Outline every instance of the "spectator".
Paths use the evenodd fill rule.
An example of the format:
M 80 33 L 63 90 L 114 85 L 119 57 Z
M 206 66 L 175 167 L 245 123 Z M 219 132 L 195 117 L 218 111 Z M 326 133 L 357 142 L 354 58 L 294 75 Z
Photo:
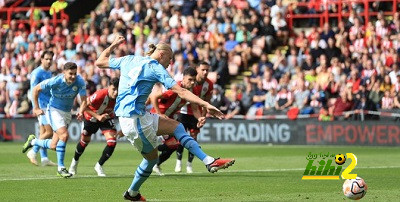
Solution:
M 278 111 L 286 112 L 292 105 L 294 99 L 292 94 L 288 89 L 286 85 L 282 85 L 280 88 L 280 89 L 276 96 L 275 109 Z
M 253 104 L 249 109 L 246 115 L 249 119 L 254 118 L 255 115 L 259 114 L 258 111 L 259 109 L 263 110 L 264 107 L 265 97 L 266 92 L 262 89 L 262 83 L 263 82 L 259 81 L 256 86 L 254 95 L 252 101 L 253 99 Z
M 228 105 L 225 117 L 225 119 L 230 119 L 234 117 L 235 115 L 239 115 L 239 114 L 241 110 L 241 106 L 242 106 L 241 102 L 238 98 L 238 95 L 236 91 L 232 91 L 234 92 L 231 92 L 230 97 L 229 105 Z
M 30 106 L 27 97 L 22 95 L 20 90 L 15 90 L 14 93 L 13 98 L 10 104 L 11 105 L 6 106 L 5 109 L 6 114 L 13 117 L 19 114 L 25 114 L 29 112 L 30 108 Z
M 271 7 L 271 18 L 275 18 L 276 17 L 280 14 L 282 16 L 286 14 L 286 7 L 282 4 L 282 0 L 276 0 L 276 4 Z
M 398 76 L 400 75 L 400 71 L 397 63 L 394 63 L 392 66 L 392 71 L 390 71 L 389 76 L 392 84 L 396 84 L 398 81 Z
M 29 20 L 30 19 L 32 14 L 32 19 L 37 22 L 38 21 L 44 18 L 45 18 L 46 14 L 39 8 L 35 7 L 35 3 L 33 0 L 30 4 L 30 9 L 27 11 L 26 16 Z
M 359 113 L 355 115 L 354 119 L 357 120 L 367 120 L 379 118 L 373 115 L 370 115 L 362 113 L 361 114 L 362 110 L 366 110 L 377 111 L 376 106 L 374 103 L 367 99 L 366 95 L 364 94 L 362 94 L 359 100 L 355 103 L 354 110 Z
M 16 76 L 18 76 L 14 74 L 10 74 L 11 78 L 9 82 L 7 82 L 7 87 L 6 87 L 11 103 L 14 100 L 15 96 L 16 93 L 15 93 L 18 89 L 19 88 L 19 84 L 16 80 Z
M 5 110 L 6 104 L 10 102 L 7 90 L 6 91 L 7 81 L 5 80 L 0 80 L 0 114 L 6 114 Z
M 244 88 L 244 92 L 242 92 L 242 96 L 241 103 L 242 104 L 241 109 L 242 109 L 241 114 L 245 115 L 248 111 L 249 109 L 253 104 L 253 98 L 255 94 L 254 86 L 251 82 L 250 84 L 250 77 L 244 77 L 244 84 L 245 82 Z
M 265 53 L 264 52 L 261 56 L 260 60 L 258 64 L 260 71 L 260 72 L 264 72 L 268 70 L 272 70 L 273 66 L 273 65 L 269 60 L 268 55 Z
M 304 110 L 302 109 L 306 109 L 307 106 L 309 101 L 310 92 L 306 87 L 304 82 L 300 82 L 297 84 L 297 88 L 294 92 L 294 101 L 293 106 L 298 108 L 299 109 L 301 114 L 306 113 L 306 112 L 309 113 L 311 112 L 308 110 Z
M 239 42 L 235 40 L 235 35 L 234 33 L 230 33 L 229 36 L 229 37 L 228 41 L 226 41 L 224 46 L 225 50 L 225 51 L 229 52 L 233 51 L 236 46 L 239 45 Z
M 344 113 L 342 112 L 350 111 L 353 107 L 353 99 L 352 95 L 351 90 L 350 88 L 346 88 L 348 89 L 342 91 L 340 94 L 340 98 L 338 98 L 334 104 L 334 105 L 329 108 L 329 115 L 334 116 L 341 116 L 343 115 L 343 117 L 337 118 L 340 120 L 349 118 L 350 115 L 348 114 L 342 114 Z
M 393 98 L 393 92 L 400 92 L 398 77 L 398 59 L 400 23 L 397 12 L 391 21 L 385 21 L 384 13 L 379 13 L 377 22 L 372 19 L 365 27 L 355 11 L 351 12 L 346 3 L 342 9 L 350 13 L 349 20 L 345 19 L 332 28 L 327 23 L 321 28 L 314 26 L 306 37 L 304 30 L 289 36 L 285 18 L 286 8 L 281 1 L 212 1 L 208 3 L 204 1 L 150 1 L 142 2 L 105 0 L 101 2 L 96 11 L 91 12 L 89 18 L 82 23 L 78 23 L 76 30 L 72 30 L 67 20 L 63 20 L 61 25 L 54 26 L 48 16 L 29 28 L 13 19 L 8 27 L 0 20 L 0 41 L 1 45 L 0 80 L 12 81 L 11 74 L 15 74 L 15 83 L 20 84 L 29 78 L 35 61 L 44 49 L 52 48 L 55 53 L 54 60 L 58 62 L 51 68 L 55 75 L 66 61 L 77 61 L 82 69 L 78 72 L 99 87 L 107 85 L 109 79 L 120 72 L 98 70 L 92 63 L 116 35 L 123 34 L 127 40 L 117 48 L 113 54 L 117 57 L 126 54 L 145 55 L 148 43 L 169 42 L 176 54 L 168 71 L 179 80 L 181 69 L 192 65 L 201 60 L 208 61 L 212 67 L 210 76 L 221 86 L 226 86 L 231 76 L 238 75 L 252 67 L 252 85 L 246 84 L 242 95 L 241 113 L 245 115 L 249 107 L 260 102 L 265 105 L 266 96 L 259 92 L 269 92 L 277 86 L 287 86 L 288 93 L 297 92 L 300 83 L 305 83 L 305 89 L 310 91 L 309 104 L 317 110 L 326 104 L 331 107 L 349 82 L 355 98 L 353 102 L 357 105 L 361 102 L 361 91 L 373 105 L 380 106 L 383 92 L 389 90 Z M 318 1 L 309 1 L 309 12 L 322 12 L 325 6 Z M 285 48 L 275 49 L 277 45 L 288 44 Z M 293 94 L 295 106 L 297 101 L 297 94 Z M 24 95 L 25 91 L 21 89 L 20 94 Z M 250 9 L 244 11 L 236 8 Z M 270 52 L 276 53 L 269 57 Z M 259 70 L 253 70 L 257 65 Z M 2 84 L 8 86 L 14 84 Z
M 215 85 L 213 89 L 212 94 L 210 101 L 211 104 L 219 109 L 223 112 L 226 113 L 228 109 L 229 100 L 225 97 L 223 92 L 222 91 L 221 87 Z
M 275 111 L 276 98 L 277 92 L 276 88 L 272 88 L 271 91 L 270 89 L 266 95 L 264 106 L 264 110 L 263 114 L 265 114 L 274 113 Z
M 325 106 L 320 110 L 318 118 L 319 121 L 332 121 L 334 120 L 334 116 L 333 116 L 329 114 L 329 110 L 327 106 Z
M 269 70 L 269 69 L 265 71 L 264 74 L 262 81 L 263 89 L 266 91 L 270 91 L 272 89 L 276 89 L 278 87 L 278 83 L 276 79 L 272 77 L 271 70 Z
M 66 8 L 68 5 L 68 3 L 63 0 L 58 0 L 54 2 L 51 6 L 49 13 L 51 15 L 55 14 Z
M 354 94 L 356 94 L 358 92 L 361 82 L 361 78 L 359 78 L 357 70 L 353 70 L 350 74 L 350 78 L 347 82 L 347 85 L 350 86 L 351 86 L 352 92 Z
M 385 74 L 384 79 L 380 87 L 380 91 L 384 92 L 389 91 L 389 92 L 393 90 L 393 86 L 391 82 L 390 76 L 389 75 L 386 75 Z
M 275 40 L 276 40 L 276 33 L 275 28 L 271 23 L 271 18 L 268 16 L 264 16 L 263 22 L 263 26 L 261 28 L 261 34 L 265 36 L 265 39 L 267 51 L 265 52 L 269 53 L 272 52 L 273 49 L 277 44 Z
M 381 102 L 382 110 L 391 110 L 393 108 L 394 104 L 394 99 L 391 95 L 390 91 L 389 90 L 385 90 L 384 92 L 384 96 L 382 98 Z
M 324 23 L 323 29 L 320 36 L 321 36 L 321 39 L 326 40 L 324 41 L 328 43 L 328 41 L 331 37 L 331 39 L 334 38 L 334 33 L 329 24 L 330 23 Z

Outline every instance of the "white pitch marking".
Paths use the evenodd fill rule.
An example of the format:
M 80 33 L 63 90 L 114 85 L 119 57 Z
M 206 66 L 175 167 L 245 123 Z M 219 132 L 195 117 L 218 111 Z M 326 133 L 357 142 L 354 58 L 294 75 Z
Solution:
M 306 169 L 304 168 L 289 168 L 285 169 L 274 169 L 252 170 L 225 170 L 222 172 L 232 173 L 236 173 L 257 172 L 280 172 L 301 171 Z M 0 183 L 2 181 L 18 181 L 37 180 L 51 180 L 55 179 L 66 180 L 62 178 L 55 176 L 42 176 L 44 177 L 20 178 L 0 179 Z M 358 169 L 379 169 L 396 168 L 400 168 L 400 166 L 373 166 L 369 167 L 356 167 L 355 170 Z M 95 175 L 79 175 L 75 177 L 71 177 L 71 179 L 88 178 L 101 178 Z M 108 177 L 110 178 L 123 177 L 129 177 L 129 176 L 133 177 L 133 175 L 112 175 Z M 174 173 L 163 173 L 166 175 L 187 175 L 187 173 L 181 172 L 183 173 L 178 173 L 172 172 Z M 206 172 L 195 172 L 192 174 L 201 174 Z M 159 175 L 153 174 L 153 176 L 157 176 Z M 101 177 L 102 180 L 105 177 Z M 162 177 L 164 176 L 159 176 Z

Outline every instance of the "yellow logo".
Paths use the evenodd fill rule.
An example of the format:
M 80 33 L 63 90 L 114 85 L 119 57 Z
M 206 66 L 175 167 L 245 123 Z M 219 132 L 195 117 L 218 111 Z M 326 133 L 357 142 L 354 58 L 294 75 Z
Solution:
M 338 154 L 335 156 L 335 160 L 336 164 L 341 165 L 345 163 L 346 159 L 344 155 L 342 154 Z
M 302 177 L 303 180 L 313 180 L 311 179 L 320 180 L 339 180 L 339 174 L 342 172 L 341 177 L 343 179 L 355 179 L 357 176 L 357 174 L 349 174 L 354 169 L 357 164 L 357 157 L 352 153 L 346 153 L 346 155 L 341 154 L 333 155 L 335 154 L 328 155 L 330 154 L 324 154 L 320 153 L 320 155 L 310 153 L 306 158 L 308 161 L 308 163 Z M 347 159 L 351 159 L 351 163 L 342 171 L 342 165 L 346 162 L 346 157 L 347 155 Z M 338 166 L 335 166 L 332 159 L 324 159 L 329 157 L 333 158 Z M 315 160 L 319 157 L 322 158 L 320 161 Z M 314 165 L 314 160 L 318 162 L 317 165 Z

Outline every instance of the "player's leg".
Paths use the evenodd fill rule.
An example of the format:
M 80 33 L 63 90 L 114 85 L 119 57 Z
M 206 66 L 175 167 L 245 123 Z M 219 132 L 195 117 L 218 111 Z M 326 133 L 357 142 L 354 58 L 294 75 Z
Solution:
M 183 125 L 180 123 L 172 119 L 168 119 L 160 116 L 158 123 L 158 128 L 157 135 L 166 134 L 174 135 L 177 140 L 187 149 L 202 161 L 206 166 L 209 172 L 217 172 L 219 169 L 226 168 L 232 165 L 236 161 L 233 159 L 215 159 L 203 152 L 198 143 L 189 135 L 187 133 Z
M 176 151 L 176 154 L 177 158 L 175 168 L 175 172 L 181 172 L 182 170 L 182 161 L 184 149 L 185 148 L 181 145 L 179 145 Z M 190 115 L 182 114 L 178 114 L 178 122 L 182 123 L 186 130 L 188 129 L 190 121 L 189 119 Z
M 144 200 L 144 199 L 139 192 L 141 186 L 148 178 L 152 174 L 152 169 L 156 164 L 158 160 L 158 152 L 157 148 L 161 143 L 161 139 L 155 135 L 158 127 L 158 114 L 150 114 L 148 113 L 143 116 L 140 116 L 132 118 L 126 118 L 120 117 L 119 120 L 122 132 L 127 138 L 144 157 L 142 161 L 136 170 L 135 175 L 130 187 L 124 194 L 124 198 L 127 200 Z
M 141 186 L 147 179 L 151 174 L 153 166 L 157 163 L 158 159 L 158 151 L 159 150 L 155 149 L 149 153 L 145 154 L 142 153 L 143 157 L 144 157 L 142 161 L 138 167 L 135 173 L 135 175 L 130 187 L 129 188 L 124 194 L 124 198 L 128 200 L 135 201 L 145 201 L 145 198 L 140 194 L 139 190 Z
M 48 159 L 47 150 L 47 149 L 42 147 L 40 148 L 41 162 L 42 166 L 56 166 L 57 164 Z M 43 126 L 44 130 L 42 134 L 41 132 L 39 139 L 42 140 L 48 139 L 52 138 L 53 134 L 53 131 L 50 125 L 46 122 L 45 126 L 44 124 Z
M 182 168 L 181 169 L 182 165 L 182 160 L 184 148 L 182 145 L 179 145 L 176 151 L 177 159 L 176 161 L 175 172 L 181 172 Z
M 159 156 L 159 160 L 157 164 L 159 166 L 164 162 L 171 156 L 173 152 L 177 150 L 178 147 L 181 146 L 177 140 L 173 137 L 168 137 L 168 139 L 166 139 L 163 145 L 158 146 L 158 150 L 162 152 L 161 153 Z
M 65 151 L 67 143 L 69 136 L 68 132 L 67 127 L 61 127 L 56 131 L 56 135 L 60 138 L 59 139 L 56 145 L 56 149 L 58 165 L 58 175 L 65 178 L 73 176 L 66 170 L 65 164 L 64 166 Z
M 96 164 L 94 168 L 98 175 L 99 176 L 103 177 L 106 176 L 102 167 L 107 160 L 111 157 L 115 149 L 117 143 L 116 140 L 116 136 L 117 132 L 115 129 L 113 124 L 107 123 L 111 126 L 101 128 L 103 133 L 105 137 L 107 142 L 106 146 L 103 151 L 102 155 L 99 160 Z M 106 124 L 105 122 L 103 125 Z M 110 121 L 105 121 L 108 122 Z
M 56 134 L 52 135 L 57 137 L 57 139 L 53 138 L 52 142 L 51 143 L 51 148 L 56 148 L 57 157 L 58 165 L 58 175 L 65 178 L 70 177 L 73 175 L 69 173 L 65 167 L 64 163 L 65 151 L 67 142 L 69 137 L 68 128 L 68 124 L 70 123 L 71 119 L 71 114 L 70 112 L 66 112 L 59 110 L 54 109 L 50 109 L 48 110 L 47 111 L 47 119 L 55 133 Z
M 57 165 L 50 161 L 49 160 L 47 154 L 47 149 L 35 145 L 27 154 L 27 156 L 30 160 L 31 163 L 35 165 L 38 165 L 36 158 L 36 154 L 40 151 L 41 157 L 41 161 L 43 166 L 50 165 L 48 166 L 52 166 Z M 52 130 L 46 119 L 44 115 L 40 115 L 42 116 L 38 116 L 39 130 L 39 139 L 46 139 L 51 138 L 52 134 Z
M 187 173 L 193 173 L 192 163 L 194 158 L 194 154 L 189 151 L 188 158 L 188 160 L 186 169 Z M 197 129 L 192 129 L 188 130 L 190 131 L 190 135 L 196 142 L 197 140 L 197 136 L 200 131 Z
M 159 151 L 161 151 L 161 154 L 159 155 L 157 164 L 153 167 L 153 171 L 157 173 L 158 175 L 163 176 L 164 174 L 162 173 L 161 164 L 170 158 L 170 157 L 176 150 L 176 145 L 171 145 L 166 142 L 162 145 L 159 145 L 158 148 Z M 175 138 L 171 137 L 165 141 L 171 141 L 175 140 L 175 142 L 179 144 L 176 140 Z M 174 140 L 171 140 L 172 139 Z
M 36 155 L 41 149 L 41 147 L 36 145 L 34 145 L 31 150 L 27 152 L 27 156 L 31 163 L 34 165 L 38 166 L 38 161 L 37 163 Z M 40 118 L 41 116 L 38 117 L 39 127 L 39 137 L 40 139 L 40 134 L 43 134 L 45 130 L 43 125 L 41 123 Z M 44 157 L 41 155 L 42 159 Z M 42 150 L 41 153 L 42 154 Z
M 54 142 L 55 140 L 52 140 L 51 138 L 43 139 L 38 139 L 34 136 L 36 135 L 30 134 L 32 135 L 29 135 L 27 140 L 23 146 L 23 148 L 22 152 L 24 153 L 31 147 L 37 146 L 34 148 L 42 148 L 55 150 L 55 145 Z M 39 123 L 40 125 L 42 120 L 43 122 L 43 116 L 45 119 L 46 123 L 50 123 L 50 110 L 46 110 L 46 114 L 39 117 Z M 45 128 L 41 128 L 44 129 L 40 131 L 40 135 L 41 134 L 43 133 Z M 51 131 L 53 132 L 53 130 L 50 124 Z M 52 143 L 52 141 L 53 141 L 53 145 L 54 147 L 51 147 Z M 54 135 L 53 138 L 54 139 Z
M 51 127 L 51 132 L 52 130 L 54 133 L 53 138 L 43 139 L 37 139 L 34 134 L 29 135 L 28 139 L 27 140 L 23 146 L 23 148 L 22 152 L 24 153 L 30 148 L 34 146 L 38 146 L 43 148 L 48 149 L 56 150 L 56 148 L 59 138 L 57 134 L 53 131 L 55 131 L 60 128 L 67 125 L 65 122 L 64 118 L 62 117 L 62 113 L 58 110 L 51 109 L 47 109 L 45 113 L 45 115 L 47 123 L 49 123 Z M 69 117 L 69 122 L 70 120 L 70 115 Z
M 91 138 L 91 135 L 96 132 L 99 128 L 98 124 L 85 120 L 82 125 L 83 125 L 83 129 L 82 129 L 80 141 L 77 144 L 74 156 L 71 162 L 71 164 L 69 168 L 69 173 L 76 175 L 77 173 L 77 169 L 80 157 L 84 152 L 86 147 L 87 147 L 90 142 Z

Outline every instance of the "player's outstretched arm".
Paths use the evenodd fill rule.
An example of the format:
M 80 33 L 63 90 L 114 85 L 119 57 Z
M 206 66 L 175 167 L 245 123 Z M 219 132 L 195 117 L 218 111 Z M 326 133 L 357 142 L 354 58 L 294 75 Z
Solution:
M 109 68 L 109 58 L 111 54 L 118 46 L 119 45 L 125 41 L 125 38 L 122 36 L 117 36 L 111 45 L 104 50 L 100 55 L 98 59 L 96 60 L 95 65 L 99 67 L 100 68 Z
M 195 95 L 191 92 L 183 88 L 176 84 L 170 89 L 174 92 L 178 94 L 178 96 L 192 103 L 197 104 L 202 107 L 206 108 L 208 112 L 211 115 L 220 119 L 224 118 L 224 114 L 219 110 L 218 109 L 207 102 L 204 101 Z
M 199 106 L 196 104 L 190 103 L 191 105 L 191 109 L 192 107 L 193 114 L 198 121 L 197 127 L 200 128 L 202 128 L 204 125 L 206 121 L 206 117 L 205 116 L 201 111 L 200 113 Z M 207 113 L 207 109 L 203 109 L 203 112 L 204 110 L 206 114 Z
M 83 120 L 84 112 L 88 106 L 87 97 L 88 96 L 81 96 L 81 100 L 82 100 L 80 108 L 77 115 L 77 119 L 79 120 Z

